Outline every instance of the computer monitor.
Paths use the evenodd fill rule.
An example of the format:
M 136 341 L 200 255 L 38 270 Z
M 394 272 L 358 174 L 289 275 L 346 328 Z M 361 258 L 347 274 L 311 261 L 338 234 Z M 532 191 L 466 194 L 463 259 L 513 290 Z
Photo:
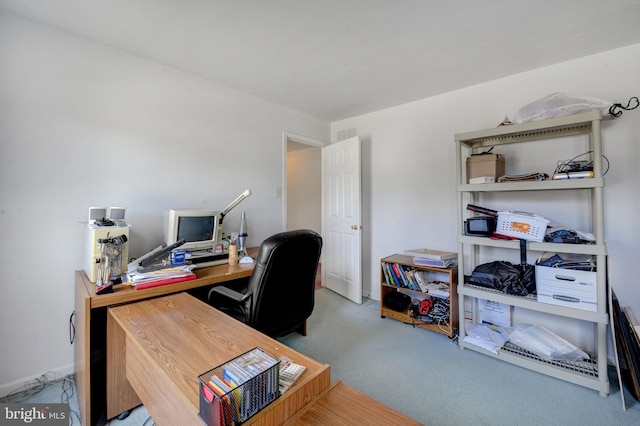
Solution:
M 168 245 L 172 244 L 180 240 L 185 240 L 185 243 L 179 248 L 193 252 L 204 251 L 210 251 L 215 245 L 218 232 L 220 213 L 219 211 L 200 209 L 171 209 L 165 212 L 164 231 L 164 242 Z

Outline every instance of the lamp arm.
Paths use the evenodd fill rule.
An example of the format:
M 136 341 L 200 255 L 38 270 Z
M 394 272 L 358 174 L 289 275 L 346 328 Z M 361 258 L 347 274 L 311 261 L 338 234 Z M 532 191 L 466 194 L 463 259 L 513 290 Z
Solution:
M 227 214 L 234 208 L 243 201 L 251 195 L 252 193 L 250 189 L 247 189 L 241 194 L 224 209 L 221 213 L 221 222 L 223 217 Z
M 247 198 L 252 194 L 251 189 L 247 189 L 241 194 L 224 209 L 220 214 L 218 222 L 217 230 L 217 234 L 216 241 L 221 241 L 223 232 L 222 233 L 223 226 L 223 222 L 225 215 L 229 213 L 230 211 Z

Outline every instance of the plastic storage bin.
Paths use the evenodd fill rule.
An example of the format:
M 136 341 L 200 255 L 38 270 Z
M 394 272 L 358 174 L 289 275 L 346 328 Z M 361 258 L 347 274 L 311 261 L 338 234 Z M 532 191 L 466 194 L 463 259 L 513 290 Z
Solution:
M 549 221 L 541 216 L 525 212 L 509 211 L 499 211 L 498 218 L 495 232 L 500 235 L 504 235 L 521 239 L 539 242 L 543 241 Z
M 279 396 L 279 368 L 280 360 L 276 358 L 257 347 L 199 376 L 200 386 L 200 406 L 199 415 L 207 425 L 238 425 L 247 420 Z

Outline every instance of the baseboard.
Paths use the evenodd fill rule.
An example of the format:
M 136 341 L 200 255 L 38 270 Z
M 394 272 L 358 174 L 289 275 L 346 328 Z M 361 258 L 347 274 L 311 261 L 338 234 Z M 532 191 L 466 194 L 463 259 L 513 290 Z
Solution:
M 27 384 L 34 384 L 38 382 L 38 380 L 44 380 L 53 381 L 64 378 L 66 376 L 74 373 L 74 363 L 70 364 L 46 371 L 29 377 L 25 377 L 9 383 L 0 384 L 0 395 L 4 397 L 16 391 L 24 389 Z

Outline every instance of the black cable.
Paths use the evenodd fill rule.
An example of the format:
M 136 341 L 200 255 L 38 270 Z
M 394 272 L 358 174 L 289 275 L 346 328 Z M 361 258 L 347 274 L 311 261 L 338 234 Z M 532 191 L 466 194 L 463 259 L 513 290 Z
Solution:
M 82 421 L 79 413 L 71 409 L 70 401 L 74 395 L 74 380 L 71 379 L 71 375 L 66 375 L 62 382 L 62 388 L 63 392 L 61 396 L 61 402 L 69 404 L 70 414 L 70 426 L 72 426 L 75 424 L 74 417 L 77 418 L 78 424 L 82 426 Z
M 494 148 L 494 145 L 487 150 L 479 153 L 472 154 L 472 156 L 483 155 L 490 154 Z
M 146 426 L 149 421 L 153 422 L 152 423 L 152 426 L 156 424 L 155 423 L 152 418 L 151 416 L 147 418 L 143 424 L 143 426 Z
M 2 402 L 7 403 L 16 403 L 21 402 L 32 396 L 37 394 L 43 390 L 46 386 L 48 384 L 52 382 L 50 378 L 46 375 L 50 374 L 55 376 L 54 373 L 43 373 L 40 377 L 33 379 L 33 382 L 26 382 L 23 386 L 1 398 Z
M 577 155 L 572 158 L 568 160 L 559 160 L 555 169 L 554 174 L 568 172 L 574 170 L 570 170 L 570 164 L 578 158 L 592 153 L 594 151 L 588 151 L 581 154 Z M 608 172 L 610 167 L 610 163 L 608 159 L 605 155 L 601 155 L 606 162 L 606 167 L 603 173 L 603 177 Z M 587 167 L 590 167 L 593 171 L 593 161 L 587 162 Z
M 631 97 L 628 102 L 626 107 L 619 103 L 614 103 L 609 109 L 608 113 L 614 117 L 618 117 L 622 115 L 623 111 L 618 110 L 620 109 L 628 111 L 638 108 L 640 104 L 638 97 Z M 635 106 L 631 106 L 631 102 L 635 100 Z
M 69 319 L 69 330 L 70 344 L 73 344 L 75 340 L 75 327 L 74 320 L 76 312 L 74 310 L 71 315 Z
M 38 394 L 48 387 L 61 382 L 62 393 L 60 397 L 60 402 L 69 405 L 70 417 L 69 422 L 70 426 L 75 424 L 82 425 L 80 414 L 76 411 L 72 409 L 70 403 L 75 394 L 74 387 L 73 374 L 68 374 L 62 378 L 58 379 L 55 378 L 55 373 L 51 372 L 47 372 L 36 378 L 31 381 L 26 382 L 22 387 L 0 398 L 0 401 L 4 403 L 21 403 L 29 399 Z M 52 401 L 42 401 L 45 402 L 54 402 Z M 76 418 L 77 422 L 73 420 Z
M 448 299 L 434 298 L 434 302 L 433 306 L 426 317 L 430 319 L 431 323 L 436 325 L 447 334 L 451 332 L 452 330 L 449 324 L 450 318 L 450 307 Z

